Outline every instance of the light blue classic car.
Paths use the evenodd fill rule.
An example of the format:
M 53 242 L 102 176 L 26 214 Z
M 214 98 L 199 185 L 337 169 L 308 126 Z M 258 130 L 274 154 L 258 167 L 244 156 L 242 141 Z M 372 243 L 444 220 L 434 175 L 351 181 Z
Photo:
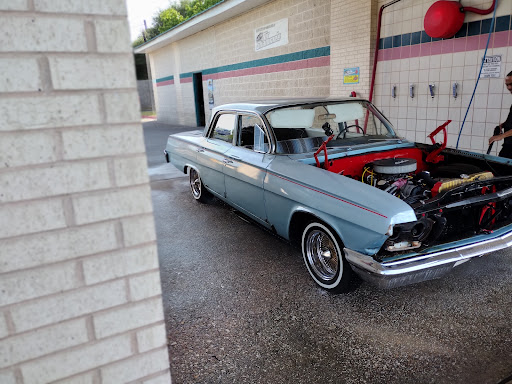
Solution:
M 190 185 L 193 197 L 200 202 L 206 202 L 213 196 L 223 200 L 255 221 L 285 239 L 301 245 L 303 257 L 309 273 L 318 285 L 331 292 L 347 291 L 354 274 L 385 289 L 439 277 L 469 259 L 509 246 L 512 240 L 512 170 L 507 159 L 446 148 L 446 122 L 431 134 L 432 145 L 409 142 L 399 137 L 389 121 L 368 101 L 352 98 L 334 100 L 296 100 L 230 104 L 214 108 L 210 122 L 203 132 L 195 131 L 169 136 L 165 152 L 167 160 L 190 177 Z M 435 143 L 434 135 L 443 130 L 444 144 Z

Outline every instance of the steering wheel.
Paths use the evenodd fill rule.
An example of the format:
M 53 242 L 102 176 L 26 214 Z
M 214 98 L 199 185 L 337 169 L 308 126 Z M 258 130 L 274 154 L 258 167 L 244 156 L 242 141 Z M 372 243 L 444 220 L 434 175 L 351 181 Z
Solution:
M 337 140 L 343 133 L 343 139 L 345 138 L 349 128 L 355 127 L 357 128 L 356 132 L 359 133 L 359 132 L 363 134 L 364 134 L 364 131 L 362 127 L 357 124 L 353 124 L 345 127 L 341 130 L 336 138 Z
M 347 130 L 352 127 L 356 127 L 357 129 L 358 134 L 360 130 L 360 133 L 364 133 L 363 128 L 357 124 L 352 124 L 354 125 L 347 126 L 345 130 L 345 131 L 349 131 Z

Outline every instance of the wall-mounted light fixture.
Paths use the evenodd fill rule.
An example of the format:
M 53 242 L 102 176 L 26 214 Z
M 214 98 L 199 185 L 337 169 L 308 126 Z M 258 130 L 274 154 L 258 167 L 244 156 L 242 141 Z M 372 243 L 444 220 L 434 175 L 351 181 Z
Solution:
M 458 95 L 457 93 L 458 89 L 457 90 L 458 86 L 458 83 L 456 82 L 454 83 L 453 84 L 452 90 L 453 96 L 456 99 Z
M 434 95 L 435 84 L 429 84 L 429 91 L 432 98 L 434 98 L 435 94 Z
M 391 91 L 393 99 L 394 98 L 396 98 L 396 85 L 393 85 Z
M 414 84 L 411 84 L 410 87 L 409 92 L 410 90 L 410 97 L 413 98 L 414 98 Z

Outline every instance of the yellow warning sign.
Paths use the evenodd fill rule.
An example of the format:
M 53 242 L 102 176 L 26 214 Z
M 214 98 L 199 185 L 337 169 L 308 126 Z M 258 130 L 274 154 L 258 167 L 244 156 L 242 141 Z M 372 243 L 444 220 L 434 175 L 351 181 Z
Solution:
M 358 84 L 359 82 L 359 67 L 355 67 L 353 68 L 345 68 L 343 74 L 343 84 Z

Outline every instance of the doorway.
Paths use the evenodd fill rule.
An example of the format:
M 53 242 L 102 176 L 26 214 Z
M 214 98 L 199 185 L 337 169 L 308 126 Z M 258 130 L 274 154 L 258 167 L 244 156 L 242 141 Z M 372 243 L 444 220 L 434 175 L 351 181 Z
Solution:
M 196 115 L 196 120 L 197 126 L 205 126 L 205 122 L 204 99 L 203 94 L 202 73 L 200 72 L 196 73 L 193 73 L 193 83 L 194 95 Z

